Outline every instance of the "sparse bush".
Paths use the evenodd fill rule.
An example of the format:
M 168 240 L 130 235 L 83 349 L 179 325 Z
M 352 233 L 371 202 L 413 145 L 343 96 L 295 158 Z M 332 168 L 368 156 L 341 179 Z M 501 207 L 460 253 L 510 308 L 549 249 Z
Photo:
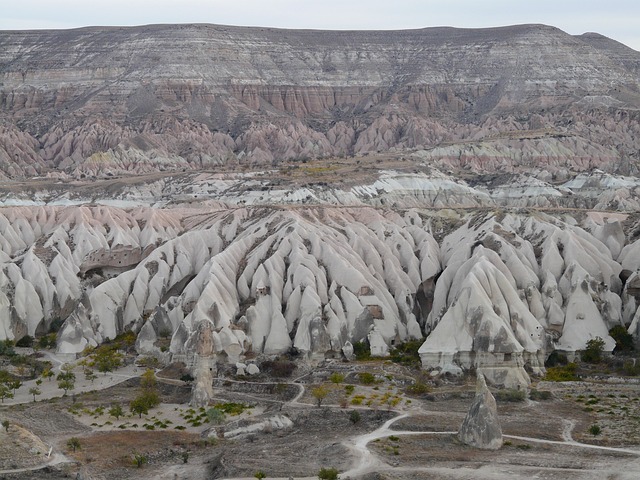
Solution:
M 318 478 L 321 480 L 337 480 L 338 476 L 338 470 L 335 468 L 321 468 L 319 472 L 318 473 Z
M 267 477 L 265 473 L 263 471 L 259 471 L 254 474 L 255 479 L 256 478 L 259 479 L 263 479 Z
M 577 366 L 575 363 L 569 363 L 568 365 L 562 366 L 551 367 L 547 368 L 544 380 L 557 382 L 570 381 L 575 381 L 579 379 L 576 374 Z
M 225 413 L 221 409 L 217 408 L 211 408 L 206 412 L 209 423 L 214 425 L 218 425 L 224 423 L 226 418 Z
M 345 385 L 345 393 L 348 395 L 354 394 L 353 393 L 355 389 L 355 386 L 350 384 L 349 385 Z
M 359 381 L 364 385 L 372 385 L 376 383 L 378 383 L 376 379 L 375 375 L 369 372 L 359 372 L 358 375 Z
M 602 354 L 604 349 L 605 343 L 603 339 L 597 336 L 587 342 L 585 350 L 582 351 L 581 356 L 582 361 L 589 363 L 600 363 L 602 360 Z
M 535 401 L 548 400 L 552 398 L 552 393 L 549 391 L 542 391 L 535 389 L 531 389 L 529 393 L 529 397 L 530 399 Z
M 549 356 L 545 362 L 545 367 L 554 367 L 569 364 L 567 356 L 563 353 L 558 352 L 554 350 Z
M 353 425 L 354 424 L 359 423 L 361 419 L 361 413 L 356 410 L 352 410 L 349 414 L 349 419 Z
M 25 335 L 16 342 L 16 346 L 19 347 L 32 347 L 34 342 L 34 338 L 29 335 Z
M 159 361 L 156 357 L 152 356 L 145 356 L 141 358 L 135 362 L 140 366 L 146 368 L 150 368 L 154 369 L 159 367 L 160 366 L 160 362 Z
M 366 360 L 370 360 L 371 358 L 370 346 L 367 341 L 362 341 L 353 343 L 354 353 L 356 359 L 361 361 Z
M 76 437 L 72 437 L 68 439 L 67 443 L 67 447 L 73 451 L 74 453 L 77 449 L 81 449 L 81 445 L 80 440 Z
M 240 415 L 246 410 L 252 408 L 252 406 L 247 404 L 232 402 L 227 402 L 225 403 L 218 403 L 214 405 L 214 408 L 219 410 L 226 414 L 233 416 Z
M 413 395 L 424 395 L 430 392 L 431 390 L 430 386 L 418 380 L 417 382 L 409 386 L 405 389 L 406 393 Z
M 132 459 L 134 464 L 135 465 L 139 468 L 140 468 L 145 464 L 149 461 L 148 460 L 147 457 L 141 454 L 134 454 Z
M 396 346 L 390 353 L 390 357 L 391 361 L 407 366 L 412 366 L 419 367 L 421 363 L 420 355 L 418 354 L 418 350 L 424 341 L 422 340 L 410 340 L 408 341 Z
M 503 390 L 498 390 L 494 392 L 494 397 L 497 401 L 508 402 L 520 402 L 525 401 L 526 397 L 526 390 L 508 389 Z
M 311 393 L 315 399 L 318 407 L 320 407 L 325 398 L 327 397 L 330 391 L 327 385 L 320 385 L 311 389 Z
M 6 340 L 0 341 L 0 355 L 6 356 L 9 357 L 15 356 L 16 354 L 13 348 L 13 343 L 11 340 L 7 339 Z
M 595 436 L 599 435 L 601 432 L 601 428 L 599 425 L 593 424 L 595 425 L 591 425 L 589 429 L 589 433 Z
M 616 342 L 616 346 L 614 349 L 614 353 L 627 352 L 634 351 L 634 342 L 633 337 L 622 325 L 618 325 L 609 330 L 609 334 Z
M 640 376 L 640 362 L 637 358 L 635 359 L 630 359 L 625 361 L 622 368 L 623 373 L 630 376 Z
M 331 374 L 329 378 L 331 382 L 335 384 L 339 384 L 343 382 L 345 380 L 345 376 L 342 374 L 338 372 L 335 372 Z
M 120 417 L 124 415 L 123 407 L 119 404 L 114 404 L 109 410 L 109 415 L 119 420 Z

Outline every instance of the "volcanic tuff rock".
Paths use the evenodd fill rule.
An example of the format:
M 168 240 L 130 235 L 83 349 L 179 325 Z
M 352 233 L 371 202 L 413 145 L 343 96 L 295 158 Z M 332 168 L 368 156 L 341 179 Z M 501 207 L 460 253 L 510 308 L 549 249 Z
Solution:
M 427 337 L 420 351 L 424 367 L 443 373 L 475 368 L 495 384 L 515 387 L 528 385 L 527 371 L 541 374 L 545 357 L 555 349 L 572 352 L 583 348 L 589 339 L 600 335 L 610 351 L 614 344 L 607 332 L 613 326 L 637 322 L 636 255 L 640 240 L 630 243 L 625 233 L 639 228 L 636 216 L 586 214 L 579 225 L 573 217 L 535 212 L 481 213 L 447 210 L 408 209 L 397 212 L 366 207 L 276 207 L 217 209 L 196 204 L 168 209 L 139 208 L 130 210 L 102 206 L 8 207 L 1 210 L 0 337 L 14 338 L 46 332 L 54 322 L 66 319 L 58 335 L 60 352 L 75 353 L 131 329 L 140 332 L 136 346 L 141 353 L 163 355 L 158 340 L 170 334 L 169 357 L 209 373 L 218 361 L 236 364 L 249 352 L 271 355 L 288 352 L 292 347 L 309 359 L 351 351 L 353 342 L 368 341 L 374 354 L 383 355 L 394 343 Z M 101 253 L 112 249 L 115 253 L 149 251 L 145 257 L 138 253 L 120 266 Z
M 298 352 L 304 360 L 353 355 L 355 342 L 367 342 L 373 354 L 383 356 L 400 341 L 425 339 L 420 351 L 423 366 L 439 375 L 474 368 L 493 384 L 516 388 L 529 384 L 529 373 L 541 374 L 546 357 L 555 350 L 573 353 L 599 335 L 611 351 L 610 327 L 624 324 L 637 338 L 640 331 L 640 240 L 638 160 L 640 149 L 640 54 L 594 33 L 575 38 L 549 26 L 530 25 L 480 30 L 442 28 L 397 32 L 318 32 L 196 25 L 97 28 L 63 31 L 0 32 L 0 176 L 7 181 L 0 184 L 0 339 L 42 334 L 60 326 L 57 349 L 71 355 L 130 329 L 137 332 L 137 352 L 186 363 L 197 377 L 194 404 L 207 404 L 217 362 L 241 365 L 247 356 Z M 241 369 L 250 374 L 258 368 L 253 363 Z
M 464 420 L 458 433 L 458 437 L 462 443 L 476 448 L 493 450 L 498 449 L 502 446 L 502 432 L 497 413 L 497 407 L 495 399 L 487 387 L 484 377 L 480 372 L 477 377 L 477 386 L 476 395 L 467 415 Z
M 95 27 L 61 31 L 0 32 L 0 174 L 11 179 L 61 171 L 71 176 L 139 173 L 253 163 L 276 163 L 290 159 L 354 155 L 411 149 L 444 168 L 465 168 L 480 172 L 517 171 L 538 165 L 559 176 L 596 167 L 612 173 L 636 174 L 640 144 L 640 53 L 596 34 L 572 36 L 547 25 L 525 25 L 488 29 L 431 28 L 407 31 L 333 32 L 284 30 L 203 25 L 152 25 L 137 27 Z

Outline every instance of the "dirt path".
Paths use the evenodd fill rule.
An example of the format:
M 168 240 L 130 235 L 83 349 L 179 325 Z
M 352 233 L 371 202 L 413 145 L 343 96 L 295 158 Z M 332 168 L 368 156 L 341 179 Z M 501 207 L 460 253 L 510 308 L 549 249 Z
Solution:
M 54 453 L 47 462 L 34 466 L 15 469 L 0 470 L 0 475 L 9 474 L 22 473 L 36 471 L 58 464 L 72 462 L 66 456 L 60 453 Z

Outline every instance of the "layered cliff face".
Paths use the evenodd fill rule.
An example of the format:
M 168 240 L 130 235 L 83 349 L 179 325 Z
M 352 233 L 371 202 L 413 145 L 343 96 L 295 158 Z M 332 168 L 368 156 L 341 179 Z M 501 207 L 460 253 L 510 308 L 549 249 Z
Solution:
M 72 176 L 139 173 L 253 163 L 266 164 L 305 158 L 356 155 L 402 149 L 420 150 L 431 163 L 483 172 L 524 170 L 543 164 L 555 174 L 600 168 L 613 173 L 636 174 L 640 142 L 639 53 L 598 35 L 574 37 L 552 27 L 532 25 L 476 30 L 445 28 L 384 32 L 320 32 L 196 25 L 167 25 L 126 28 L 89 28 L 65 31 L 0 32 L 0 172 L 8 179 L 57 172 Z

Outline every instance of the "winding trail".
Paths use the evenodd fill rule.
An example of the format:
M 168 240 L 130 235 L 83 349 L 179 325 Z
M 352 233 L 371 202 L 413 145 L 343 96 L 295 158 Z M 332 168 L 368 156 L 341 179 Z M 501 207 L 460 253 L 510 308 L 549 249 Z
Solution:
M 0 475 L 9 474 L 20 473 L 33 472 L 41 470 L 45 468 L 63 463 L 67 463 L 71 461 L 64 455 L 60 453 L 54 453 L 48 461 L 44 463 L 37 465 L 29 467 L 25 467 L 16 469 L 12 469 L 0 470 Z
M 389 465 L 383 461 L 367 447 L 374 440 L 391 436 L 440 435 L 454 435 L 458 432 L 428 431 L 406 431 L 392 430 L 391 426 L 398 421 L 425 412 L 418 408 L 414 408 L 410 411 L 399 411 L 395 410 L 398 414 L 373 431 L 346 440 L 342 443 L 352 452 L 354 459 L 352 468 L 340 474 L 340 479 L 353 478 L 374 472 L 396 472 L 401 473 L 424 472 L 434 474 L 440 474 L 452 477 L 482 479 L 512 479 L 515 472 L 519 470 L 523 473 L 534 467 L 523 465 L 509 465 L 509 471 L 502 472 L 489 468 L 473 468 L 465 467 L 453 468 L 432 466 L 428 467 L 410 466 L 406 467 Z M 563 419 L 562 440 L 551 440 L 515 435 L 503 435 L 504 438 L 542 444 L 573 447 L 619 453 L 640 457 L 640 450 L 586 444 L 573 440 L 572 433 L 576 421 Z M 129 378 L 140 376 L 133 366 L 131 370 L 125 368 L 123 373 L 109 373 L 109 381 L 103 376 L 104 382 L 83 386 L 87 389 L 100 390 L 121 382 Z M 314 405 L 299 402 L 306 392 L 305 386 L 300 381 L 306 374 L 286 383 L 298 387 L 298 393 L 289 400 L 273 400 L 284 405 L 300 408 L 313 408 Z M 0 470 L 0 474 L 21 473 L 40 470 L 46 467 L 70 461 L 62 453 L 54 453 L 50 460 L 40 465 L 10 470 Z M 573 472 L 586 473 L 582 469 L 534 466 L 536 469 L 552 472 Z M 52 355 L 48 355 L 57 365 L 58 370 L 64 362 Z M 28 403 L 32 400 L 20 398 L 6 404 Z M 225 480 L 249 480 L 254 477 L 230 477 Z M 224 379 L 225 382 L 243 384 L 248 382 L 238 380 Z M 263 385 L 276 385 L 283 382 L 258 382 Z M 299 480 L 318 478 L 315 476 L 295 478 Z M 173 382 L 158 376 L 159 381 Z M 250 397 L 251 393 L 237 392 Z M 261 396 L 255 400 L 266 401 Z M 285 480 L 291 477 L 280 477 Z M 359 407 L 363 409 L 370 409 L 367 407 Z

